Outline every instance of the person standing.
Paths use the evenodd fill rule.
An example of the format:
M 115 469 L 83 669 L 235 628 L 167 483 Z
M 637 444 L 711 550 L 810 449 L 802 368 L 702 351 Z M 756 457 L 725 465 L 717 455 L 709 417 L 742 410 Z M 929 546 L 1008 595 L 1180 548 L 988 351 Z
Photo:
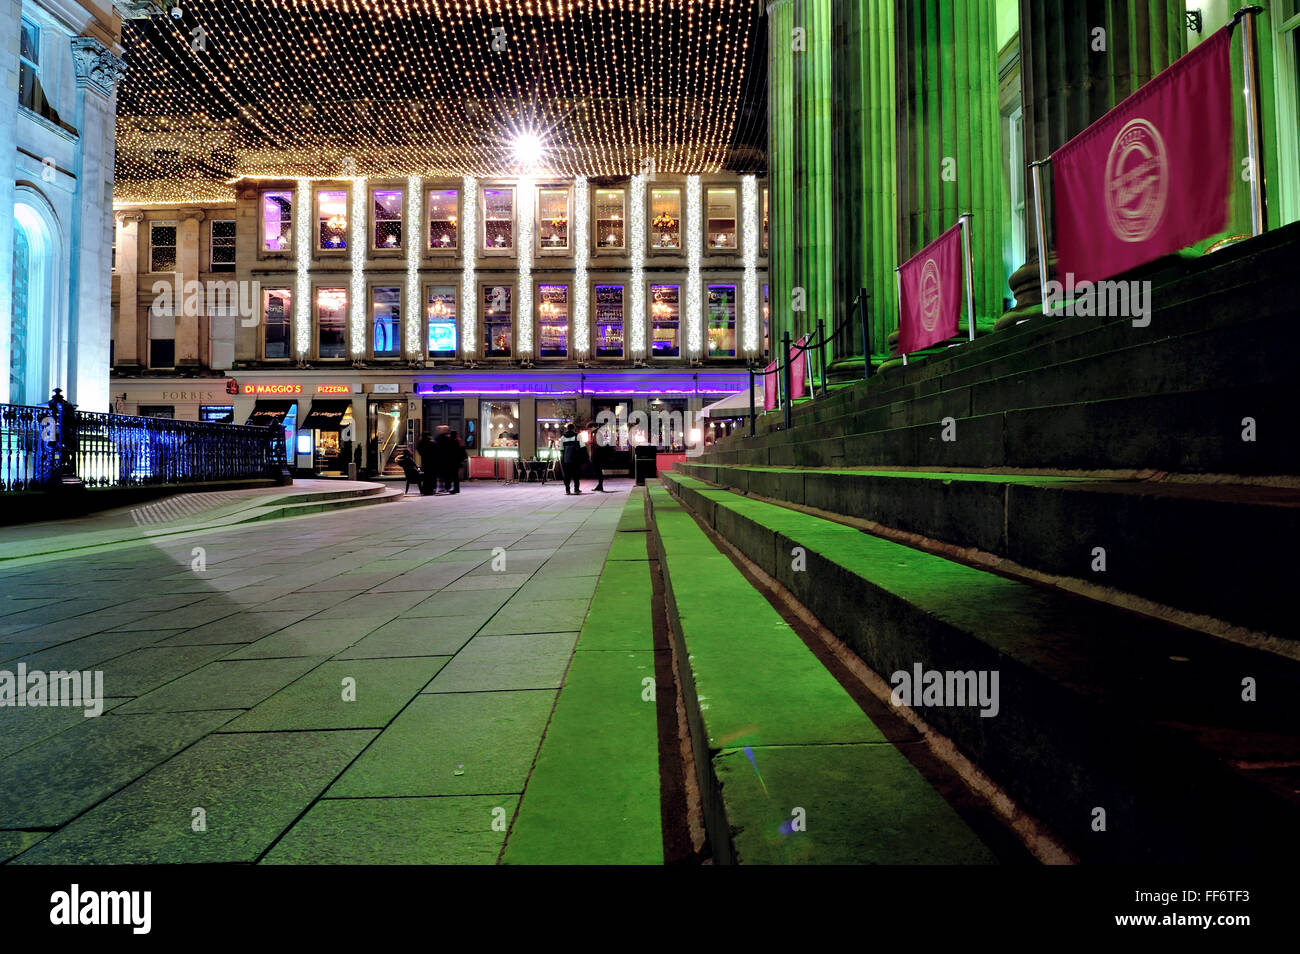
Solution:
M 426 431 L 421 437 L 417 444 L 417 449 L 422 469 L 420 484 L 420 491 L 422 495 L 429 495 L 436 492 L 437 458 L 437 448 L 436 443 Z
M 607 425 L 594 431 L 595 435 L 595 444 L 591 452 L 591 461 L 596 481 L 595 492 L 607 492 L 603 486 L 603 470 L 608 460 L 609 449 L 608 435 L 611 428 Z
M 453 429 L 441 438 L 445 441 L 442 452 L 441 461 L 443 469 L 442 478 L 444 489 L 451 494 L 456 494 L 460 493 L 459 482 L 459 475 L 462 464 L 467 457 L 467 452 L 461 443 L 458 432 Z
M 560 442 L 561 466 L 562 477 L 564 482 L 566 495 L 570 494 L 570 484 L 574 494 L 581 494 L 580 483 L 580 472 L 586 453 L 571 422 L 566 428 Z

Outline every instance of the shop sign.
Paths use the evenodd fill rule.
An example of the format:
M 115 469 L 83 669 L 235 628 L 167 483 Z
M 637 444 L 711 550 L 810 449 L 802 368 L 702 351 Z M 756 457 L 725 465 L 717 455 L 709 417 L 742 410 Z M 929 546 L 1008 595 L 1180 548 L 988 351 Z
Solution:
M 373 393 L 390 394 L 395 394 L 399 393 L 399 385 L 396 383 L 377 383 L 373 385 Z
M 351 390 L 350 385 L 344 384 L 317 384 L 316 394 L 350 394 Z
M 294 395 L 302 393 L 304 387 L 300 384 L 245 384 L 243 388 L 244 394 L 265 395 Z

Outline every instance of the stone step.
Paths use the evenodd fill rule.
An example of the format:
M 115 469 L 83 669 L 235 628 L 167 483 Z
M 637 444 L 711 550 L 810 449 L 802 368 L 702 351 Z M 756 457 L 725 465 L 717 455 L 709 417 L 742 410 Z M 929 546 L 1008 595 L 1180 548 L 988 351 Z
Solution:
M 1177 483 L 1147 480 L 1097 480 L 1041 475 L 721 466 L 689 462 L 676 469 L 725 488 L 915 534 L 952 547 L 981 552 L 973 561 L 985 566 L 1006 559 L 1030 570 L 1112 588 L 1162 605 L 1293 639 L 1300 639 L 1300 621 L 1282 598 L 1296 577 L 1294 561 L 1279 558 L 1300 534 L 1300 489 L 1243 485 Z M 1095 547 L 1104 548 L 1105 572 L 1096 571 Z
M 868 716 L 783 619 L 683 509 L 659 487 L 651 489 L 654 537 L 665 578 L 665 586 L 706 824 L 715 860 L 720 863 L 831 864 L 842 863 L 932 864 L 991 863 L 994 854 Z
M 1300 422 L 1294 412 L 1295 387 L 1289 383 L 1152 395 L 1011 410 L 970 416 L 952 415 L 955 427 L 946 430 L 940 422 L 818 437 L 767 446 L 737 442 L 702 455 L 700 462 L 765 466 L 968 468 L 1020 469 L 1035 472 L 1054 470 L 1073 472 L 1161 470 L 1176 473 L 1253 476 L 1300 475 Z M 1245 418 L 1254 420 L 1255 441 L 1243 440 Z
M 1003 577 L 794 510 L 710 487 L 695 478 L 669 473 L 662 479 L 690 509 L 788 590 L 885 680 L 901 686 L 899 672 L 998 673 L 997 714 L 991 706 L 926 704 L 923 697 L 912 707 L 1032 815 L 1043 820 L 1082 860 L 1113 863 L 1282 862 L 1300 849 L 1300 801 L 1294 783 L 1296 753 L 1300 750 L 1300 663 L 1054 590 Z M 1258 701 L 1243 701 L 1244 685 L 1253 685 Z M 765 649 L 753 645 L 747 659 L 762 658 Z

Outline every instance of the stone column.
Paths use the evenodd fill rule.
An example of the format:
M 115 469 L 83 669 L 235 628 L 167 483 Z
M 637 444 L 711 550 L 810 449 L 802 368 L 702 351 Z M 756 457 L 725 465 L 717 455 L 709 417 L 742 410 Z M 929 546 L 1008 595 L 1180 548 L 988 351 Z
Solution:
M 794 0 L 776 0 L 768 5 L 769 23 L 769 75 L 768 79 L 769 131 L 770 224 L 769 235 L 769 332 L 773 343 L 772 354 L 778 353 L 775 345 L 783 331 L 790 330 L 791 291 L 794 285 L 794 257 L 799 238 L 794 215 L 795 162 L 794 157 L 794 103 L 792 34 L 794 23 Z
M 963 212 L 973 212 L 971 234 L 976 322 L 990 329 L 1002 310 L 1001 253 L 1004 204 L 1001 175 L 995 0 L 964 0 L 960 3 L 936 3 L 931 0 L 898 0 L 896 7 L 899 192 L 899 262 L 911 256 L 955 223 Z
M 872 353 L 886 352 L 886 337 L 896 325 L 894 267 L 897 262 L 897 187 L 895 106 L 894 0 L 848 0 L 836 3 L 833 30 L 834 107 L 833 124 L 835 230 L 834 234 L 834 319 L 837 325 L 848 318 L 847 331 L 835 340 L 834 358 L 847 378 L 862 375 L 862 333 L 856 308 L 850 308 L 862 287 L 867 289 L 868 329 Z
M 1020 42 L 1022 97 L 1024 112 L 1024 148 L 1027 162 L 1047 157 L 1186 52 L 1184 3 L 1180 0 L 1020 0 Z M 1041 311 L 1037 226 L 1030 175 L 1026 172 L 1026 264 L 1012 274 L 1009 284 L 1016 298 L 1015 308 L 998 319 L 997 328 L 1006 327 Z M 1051 172 L 1049 164 L 1042 169 L 1045 216 L 1050 228 Z M 1097 50 L 1097 28 L 1104 29 L 1105 50 Z
M 0 92 L 6 97 L 7 107 L 0 110 L 0 403 L 8 403 L 10 399 L 10 385 L 12 301 L 13 238 L 14 226 L 13 217 L 15 186 L 14 160 L 16 155 L 17 97 L 18 83 L 21 0 L 0 0 Z
M 71 290 L 68 399 L 84 410 L 101 412 L 109 410 L 109 339 L 112 332 L 111 309 L 111 244 L 113 240 L 112 200 L 114 179 L 116 88 L 126 72 L 126 62 L 93 37 L 73 37 L 71 42 L 77 85 L 76 122 L 80 135 L 77 163 L 78 194 L 72 223 Z
M 833 237 L 834 219 L 831 160 L 832 133 L 831 72 L 831 0 L 795 0 L 794 27 L 803 29 L 802 50 L 794 50 L 794 106 L 797 149 L 795 199 L 797 229 L 794 284 L 804 289 L 806 310 L 792 313 L 792 338 L 815 327 L 816 319 L 830 320 L 832 307 Z

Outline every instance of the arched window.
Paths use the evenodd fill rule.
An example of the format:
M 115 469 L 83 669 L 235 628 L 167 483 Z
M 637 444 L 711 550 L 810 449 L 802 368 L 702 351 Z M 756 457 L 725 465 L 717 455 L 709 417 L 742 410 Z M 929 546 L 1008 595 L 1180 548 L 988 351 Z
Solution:
M 10 337 L 9 390 L 11 403 L 33 405 L 45 403 L 55 385 L 51 378 L 51 368 L 55 301 L 52 274 L 54 251 L 49 228 L 43 215 L 31 206 L 21 202 L 15 203 L 12 317 Z

